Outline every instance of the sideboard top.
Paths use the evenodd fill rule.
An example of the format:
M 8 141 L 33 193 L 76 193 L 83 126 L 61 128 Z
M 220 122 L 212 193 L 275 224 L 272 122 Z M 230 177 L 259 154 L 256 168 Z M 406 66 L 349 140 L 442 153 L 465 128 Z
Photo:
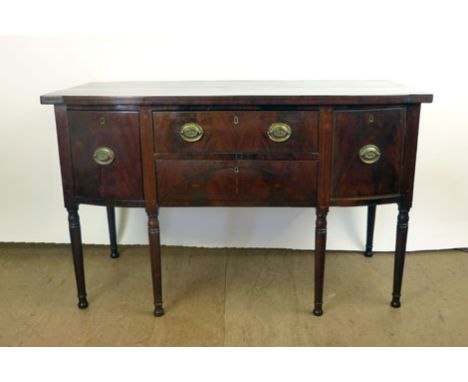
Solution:
M 281 104 L 292 105 L 386 104 L 396 104 L 432 102 L 432 94 L 421 92 L 406 86 L 389 81 L 179 81 L 162 81 L 158 82 L 95 82 L 51 93 L 41 96 L 41 104 L 102 105 L 172 105 L 176 106 L 191 105 L 241 105 L 246 104 L 269 105 Z

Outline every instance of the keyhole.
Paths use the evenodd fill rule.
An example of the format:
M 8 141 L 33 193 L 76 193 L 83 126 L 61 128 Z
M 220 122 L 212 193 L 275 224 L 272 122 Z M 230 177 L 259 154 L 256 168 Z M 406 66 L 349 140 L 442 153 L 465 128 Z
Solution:
M 239 121 L 239 119 L 237 115 L 235 115 L 233 119 L 234 124 L 237 125 L 238 125 Z
M 102 115 L 99 119 L 99 123 L 101 126 L 105 125 L 105 119 Z
M 374 123 L 374 121 L 375 119 L 373 114 L 370 114 L 369 117 L 369 123 Z
M 234 168 L 234 173 L 238 174 L 239 173 L 239 169 L 236 165 Z

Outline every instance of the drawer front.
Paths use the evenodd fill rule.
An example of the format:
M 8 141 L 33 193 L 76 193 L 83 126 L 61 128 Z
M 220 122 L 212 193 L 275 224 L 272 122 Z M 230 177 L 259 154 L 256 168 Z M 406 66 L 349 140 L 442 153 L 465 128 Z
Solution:
M 242 152 L 265 152 L 306 153 L 317 152 L 318 132 L 318 112 L 314 111 L 263 111 L 259 112 L 238 112 L 237 141 L 237 151 Z M 275 141 L 275 123 L 280 133 L 285 124 L 290 130 L 291 135 L 286 141 Z M 273 134 L 268 134 L 270 129 Z
M 169 205 L 210 205 L 223 204 L 235 198 L 236 193 L 234 173 L 235 161 L 225 160 L 156 160 L 156 167 L 158 198 L 160 206 Z
M 274 160 L 156 160 L 156 167 L 159 205 L 164 206 L 190 205 L 261 206 L 315 206 L 316 194 L 317 170 L 315 161 L 307 160 L 288 161 Z
M 399 189 L 405 130 L 406 108 L 393 108 L 388 109 L 344 110 L 334 112 L 332 190 L 332 199 L 347 198 L 360 198 L 395 195 L 399 193 Z
M 318 112 L 314 111 L 212 111 L 207 112 L 155 112 L 153 116 L 155 135 L 155 152 L 160 153 L 192 153 L 221 152 L 231 153 L 238 152 L 317 152 L 317 146 Z M 193 141 L 187 141 L 181 136 L 181 131 L 185 125 L 188 133 L 188 139 L 192 140 L 190 134 L 194 135 Z M 272 132 L 279 134 L 279 139 L 285 141 L 279 142 L 271 139 Z M 284 140 L 285 129 L 290 129 L 290 136 Z M 196 124 L 202 133 L 196 133 L 192 124 Z M 274 124 L 278 124 L 271 130 L 269 136 L 269 129 Z M 192 125 L 187 127 L 187 123 Z
M 68 111 L 68 117 L 70 134 L 75 192 L 78 196 L 90 198 L 102 198 L 125 201 L 145 199 L 143 195 L 140 147 L 139 120 L 139 114 L 135 112 Z M 97 164 L 96 160 L 102 162 Z
M 234 113 L 226 112 L 155 112 L 153 116 L 155 143 L 155 149 L 156 153 L 193 153 L 216 152 L 234 152 L 236 147 L 235 138 L 235 131 L 233 121 Z M 196 124 L 202 128 L 203 132 L 199 140 L 190 142 L 184 140 L 181 135 L 181 130 L 185 124 Z
M 317 162 L 308 160 L 284 161 L 280 160 L 240 160 L 238 163 L 238 200 L 246 204 L 250 204 L 258 206 L 311 206 L 315 205 L 317 189 Z

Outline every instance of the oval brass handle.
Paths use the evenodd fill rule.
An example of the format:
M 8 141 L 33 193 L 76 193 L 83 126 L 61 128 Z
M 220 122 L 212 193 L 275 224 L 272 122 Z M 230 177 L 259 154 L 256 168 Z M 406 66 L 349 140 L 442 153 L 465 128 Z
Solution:
M 380 149 L 377 146 L 370 144 L 362 147 L 359 151 L 359 156 L 361 161 L 366 164 L 371 164 L 375 163 L 380 159 L 381 155 Z
M 278 123 L 274 123 L 269 127 L 268 132 L 268 136 L 272 141 L 277 142 L 285 142 L 291 137 L 292 133 L 291 127 L 288 124 L 280 122 L 276 122 Z
M 109 165 L 114 161 L 115 157 L 114 151 L 111 149 L 107 147 L 100 147 L 95 150 L 93 155 L 93 159 L 97 164 L 102 165 L 104 166 Z
M 198 141 L 203 137 L 204 131 L 201 125 L 198 124 L 193 122 L 191 122 L 183 125 L 180 130 L 180 135 L 183 140 L 187 142 L 194 142 Z

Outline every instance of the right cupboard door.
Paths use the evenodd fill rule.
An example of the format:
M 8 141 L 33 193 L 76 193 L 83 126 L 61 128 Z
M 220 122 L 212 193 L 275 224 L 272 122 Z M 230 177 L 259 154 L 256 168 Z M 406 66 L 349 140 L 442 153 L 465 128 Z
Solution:
M 399 194 L 400 180 L 406 123 L 406 108 L 401 107 L 393 108 L 373 108 L 354 110 L 347 109 L 334 111 L 333 130 L 332 199 L 365 199 L 369 197 L 393 197 Z

